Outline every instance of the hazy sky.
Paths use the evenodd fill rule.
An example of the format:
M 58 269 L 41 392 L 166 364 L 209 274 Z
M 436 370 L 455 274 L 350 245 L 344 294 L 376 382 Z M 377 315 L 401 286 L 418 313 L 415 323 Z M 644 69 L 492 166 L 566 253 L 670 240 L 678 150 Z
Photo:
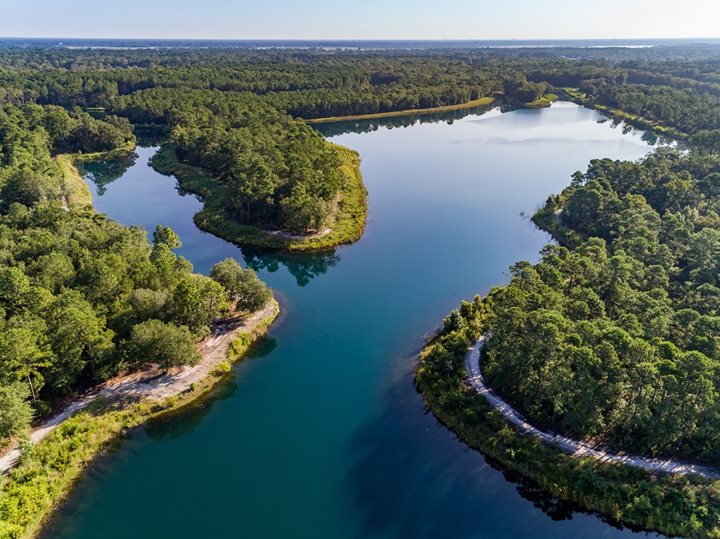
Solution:
M 720 37 L 720 0 L 355 0 L 254 0 L 116 0 L 112 2 L 97 0 L 0 0 L 0 37 L 108 37 L 256 39 L 511 39 L 698 37 Z

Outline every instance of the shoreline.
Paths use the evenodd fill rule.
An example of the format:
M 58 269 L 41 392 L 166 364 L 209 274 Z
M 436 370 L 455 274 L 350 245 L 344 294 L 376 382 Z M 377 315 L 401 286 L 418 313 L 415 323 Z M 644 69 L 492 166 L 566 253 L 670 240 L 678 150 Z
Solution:
M 200 341 L 197 346 L 204 351 L 204 358 L 195 366 L 182 368 L 174 374 L 159 374 L 152 369 L 107 382 L 85 394 L 65 409 L 34 429 L 34 433 L 46 431 L 29 450 L 29 460 L 21 459 L 15 466 L 11 463 L 0 508 L 0 532 L 6 532 L 9 537 L 35 538 L 71 491 L 75 483 L 96 457 L 102 454 L 131 429 L 142 425 L 152 419 L 182 409 L 208 394 L 231 370 L 231 363 L 241 362 L 254 342 L 265 336 L 280 312 L 279 303 L 273 298 L 265 307 L 240 321 L 236 318 L 222 321 L 220 330 Z M 34 496 L 38 481 L 46 491 L 39 500 Z M 18 516 L 12 511 L 25 511 Z
M 415 385 L 427 408 L 437 420 L 471 449 L 478 452 L 504 469 L 517 474 L 551 497 L 574 504 L 581 511 L 599 515 L 621 528 L 626 526 L 640 530 L 655 531 L 671 536 L 702 537 L 718 532 L 713 513 L 704 510 L 715 503 L 714 486 L 718 482 L 696 475 L 657 473 L 620 463 L 607 462 L 583 455 L 571 455 L 554 446 L 512 427 L 505 416 L 469 383 L 465 363 L 468 352 L 481 336 L 482 304 L 476 303 L 471 314 L 462 317 L 467 325 L 461 329 L 443 328 L 427 341 L 421 352 L 414 376 Z M 697 510 L 678 511 L 677 504 Z
M 174 176 L 182 190 L 198 195 L 202 199 L 203 208 L 192 218 L 198 228 L 237 245 L 247 245 L 269 249 L 291 251 L 313 251 L 332 248 L 345 244 L 353 243 L 362 237 L 366 225 L 367 215 L 367 191 L 363 183 L 359 166 L 360 160 L 358 153 L 348 148 L 334 144 L 332 145 L 340 154 L 345 184 L 339 195 L 334 221 L 327 231 L 305 235 L 293 235 L 277 230 L 267 230 L 256 226 L 240 224 L 227 214 L 222 206 L 223 192 L 226 188 L 200 167 L 180 162 L 175 155 L 173 145 L 165 142 L 151 160 L 151 166 L 160 174 Z
M 588 97 L 581 93 L 578 89 L 565 87 L 557 90 L 563 94 L 571 101 L 581 106 L 595 110 L 609 117 L 610 119 L 624 122 L 638 129 L 649 131 L 660 137 L 666 137 L 673 140 L 680 141 L 688 139 L 690 135 L 672 127 L 667 126 L 658 121 L 651 120 L 619 109 L 600 104 L 595 104 Z
M 31 538 L 38 536 L 90 464 L 109 449 L 131 429 L 141 426 L 150 420 L 182 409 L 209 395 L 231 370 L 233 364 L 241 361 L 255 342 L 265 336 L 280 313 L 279 302 L 273 297 L 261 310 L 241 316 L 236 315 L 214 322 L 212 334 L 196 343 L 202 357 L 200 362 L 164 373 L 155 366 L 106 381 L 67 401 L 66 405 L 35 425 L 31 430 L 28 442 L 12 441 L 0 450 L 0 480 L 3 486 L 0 501 L 0 537 Z M 92 206 L 92 197 L 75 164 L 81 161 L 109 159 L 135 150 L 135 141 L 129 141 L 125 145 L 110 151 L 91 154 L 59 154 L 53 158 L 60 175 L 63 207 L 68 211 Z
M 422 115 L 468 109 L 491 104 L 495 101 L 495 97 L 487 97 L 479 98 L 465 103 L 428 108 L 414 109 L 409 109 L 398 111 L 391 111 L 356 115 L 336 116 L 308 119 L 302 119 L 308 124 L 318 124 L 345 121 L 377 119 L 392 117 Z
M 480 356 L 489 336 L 482 336 L 470 349 L 465 358 L 466 380 L 478 393 L 484 397 L 492 407 L 500 412 L 508 423 L 522 433 L 532 436 L 577 458 L 592 458 L 600 462 L 626 465 L 653 472 L 686 475 L 695 475 L 714 480 L 720 479 L 720 474 L 716 469 L 706 466 L 628 454 L 621 454 L 605 451 L 584 441 L 571 438 L 540 430 L 529 423 L 522 414 L 505 401 L 486 384 L 480 368 Z

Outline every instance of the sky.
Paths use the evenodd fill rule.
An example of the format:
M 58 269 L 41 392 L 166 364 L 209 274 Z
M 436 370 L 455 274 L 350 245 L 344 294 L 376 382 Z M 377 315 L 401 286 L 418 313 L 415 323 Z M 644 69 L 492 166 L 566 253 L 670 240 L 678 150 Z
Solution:
M 245 39 L 597 39 L 720 37 L 720 0 L 351 0 L 114 0 L 0 0 L 0 37 L 19 37 Z

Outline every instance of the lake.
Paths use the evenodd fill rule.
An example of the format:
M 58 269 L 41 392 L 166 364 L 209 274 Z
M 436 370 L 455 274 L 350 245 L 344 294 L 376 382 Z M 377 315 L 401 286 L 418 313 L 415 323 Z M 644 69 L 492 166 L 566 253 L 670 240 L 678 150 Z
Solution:
M 185 243 L 179 251 L 202 273 L 228 255 L 254 267 L 276 291 L 283 313 L 269 335 L 214 393 L 213 397 L 169 420 L 157 421 L 130 433 L 111 454 L 101 457 L 87 472 L 45 532 L 52 538 L 202 537 L 413 538 L 527 538 L 616 537 L 634 535 L 548 497 L 487 462 L 481 454 L 468 449 L 427 412 L 413 385 L 412 372 L 423 342 L 459 302 L 508 281 L 508 266 L 521 259 L 535 261 L 548 238 L 527 219 L 549 194 L 558 192 L 593 158 L 637 159 L 651 150 L 646 135 L 609 122 L 597 112 L 562 101 L 549 109 L 502 112 L 498 108 L 437 117 L 333 124 L 319 127 L 333 141 L 359 151 L 364 181 L 369 191 L 369 216 L 365 235 L 357 244 L 318 254 L 274 254 L 236 247 L 197 229 L 191 220 L 201 203 L 193 196 L 178 193 L 175 180 L 156 173 L 147 164 L 156 147 L 138 147 L 135 163 L 87 166 L 84 172 L 93 191 L 96 209 L 125 224 L 139 224 L 151 231 L 158 223 L 172 227 Z

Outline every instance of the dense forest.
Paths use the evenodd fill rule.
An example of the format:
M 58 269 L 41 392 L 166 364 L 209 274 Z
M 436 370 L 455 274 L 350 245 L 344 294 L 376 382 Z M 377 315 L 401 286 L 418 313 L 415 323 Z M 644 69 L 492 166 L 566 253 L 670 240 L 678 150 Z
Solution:
M 487 96 L 502 96 L 510 105 L 539 101 L 548 92 L 568 87 L 584 95 L 586 104 L 607 107 L 676 129 L 695 147 L 715 151 L 720 147 L 720 64 L 707 47 L 645 51 L 530 51 L 416 50 L 361 51 L 216 49 L 66 50 L 58 47 L 0 47 L 0 103 L 3 107 L 0 180 L 3 227 L 4 334 L 26 339 L 31 344 L 4 343 L 5 350 L 27 349 L 29 356 L 6 379 L 25 380 L 33 400 L 51 399 L 116 372 L 138 356 L 128 352 L 134 326 L 152 318 L 187 329 L 196 336 L 229 302 L 213 281 L 193 275 L 187 262 L 172 254 L 174 240 L 158 240 L 148 247 L 142 233 L 99 218 L 88 210 L 69 206 L 61 172 L 52 156 L 69 152 L 99 152 L 134 143 L 133 126 L 163 126 L 176 159 L 203 168 L 221 188 L 213 203 L 237 223 L 265 226 L 295 233 L 321 229 L 331 217 L 344 188 L 342 152 L 300 119 L 456 105 Z M 715 157 L 697 150 L 690 159 L 665 150 L 639 164 L 595 162 L 561 196 L 551 199 L 535 220 L 562 240 L 562 246 L 549 247 L 539 267 L 515 266 L 513 284 L 491 295 L 496 308 L 488 372 L 494 383 L 544 424 L 586 436 L 605 434 L 612 443 L 653 452 L 674 451 L 710 456 L 716 429 L 709 429 L 715 398 L 704 392 L 702 403 L 679 399 L 690 391 L 674 372 L 670 387 L 633 372 L 624 339 L 610 349 L 606 333 L 615 327 L 650 346 L 654 375 L 666 382 L 668 362 L 684 373 L 686 363 L 704 357 L 711 372 L 717 359 L 713 299 L 720 284 L 713 281 L 713 232 L 717 226 Z M 554 358 L 574 374 L 579 367 L 574 362 L 612 362 L 619 374 L 611 381 L 590 377 L 603 391 L 573 383 L 571 393 L 553 385 L 574 377 L 545 377 L 548 362 L 519 366 L 529 349 L 510 344 L 535 313 L 527 302 L 538 301 L 548 312 L 564 316 L 557 321 L 558 350 L 543 338 L 526 334 L 527 346 L 551 346 Z M 97 331 L 75 341 L 78 349 L 66 354 L 57 337 L 63 304 L 90 317 Z M 663 427 L 646 433 L 641 427 L 650 412 L 668 418 Z M 587 275 L 574 275 L 576 265 L 589 267 Z M 663 389 L 649 396 L 643 384 Z M 715 380 L 710 371 L 701 380 Z
M 212 278 L 194 274 L 190 263 L 172 252 L 180 246 L 180 240 L 172 230 L 160 226 L 154 231 L 151 245 L 144 230 L 120 225 L 66 196 L 69 182 L 54 156 L 63 152 L 95 152 L 109 150 L 134 139 L 128 119 L 107 115 L 101 121 L 79 110 L 29 104 L 20 107 L 5 105 L 0 110 L 0 441 L 25 430 L 33 417 L 46 413 L 53 402 L 72 392 L 144 364 L 157 364 L 164 368 L 196 362 L 200 357 L 194 342 L 208 332 L 212 322 L 232 310 L 253 310 L 270 298 L 269 290 L 259 281 L 252 270 L 243 270 L 235 261 L 223 261 L 214 268 Z
M 112 139 L 128 129 L 126 123 L 168 126 L 179 161 L 203 167 L 220 183 L 213 203 L 223 208 L 222 218 L 241 224 L 299 233 L 317 231 L 331 223 L 345 188 L 342 155 L 301 120 L 332 116 L 390 112 L 461 104 L 489 96 L 502 96 L 511 103 L 550 104 L 542 99 L 547 92 L 569 87 L 582 94 L 584 104 L 600 106 L 695 137 L 693 143 L 712 148 L 718 145 L 720 85 L 717 80 L 717 62 L 706 49 L 668 48 L 661 62 L 654 58 L 663 52 L 605 50 L 604 60 L 579 49 L 573 57 L 558 50 L 491 54 L 487 51 L 362 51 L 215 49 L 159 50 L 77 50 L 6 47 L 0 51 L 0 103 L 54 105 L 74 112 L 77 122 L 82 122 L 81 112 L 89 113 L 118 129 L 96 134 Z M 81 140 L 66 140 L 77 150 L 86 151 Z M 682 59 L 699 55 L 699 60 Z
M 253 310 L 269 298 L 269 292 L 253 273 L 228 260 L 218 264 L 207 278 L 194 274 L 188 262 L 174 253 L 181 241 L 171 230 L 159 226 L 149 244 L 144 230 L 120 226 L 73 198 L 58 155 L 91 154 L 134 145 L 137 128 L 163 130 L 166 161 L 203 171 L 200 189 L 235 227 L 248 225 L 296 234 L 323 230 L 347 197 L 348 162 L 357 172 L 357 157 L 329 143 L 303 120 L 463 104 L 482 97 L 495 97 L 506 108 L 541 102 L 551 91 L 656 128 L 669 128 L 685 142 L 681 148 L 660 149 L 639 163 L 594 160 L 585 173 L 576 173 L 566 191 L 549 198 L 534 220 L 559 241 L 545 247 L 538 265 L 520 262 L 511 268 L 511 282 L 447 318 L 444 337 L 434 343 L 432 384 L 446 392 L 436 400 L 449 409 L 464 396 L 440 379 L 457 375 L 457 357 L 480 328 L 491 334 L 483 364 L 490 384 L 540 426 L 647 454 L 672 454 L 717 463 L 720 438 L 720 157 L 720 64 L 717 47 L 628 50 L 313 50 L 192 49 L 84 50 L 12 45 L 0 48 L 0 438 L 18 433 L 61 397 L 149 361 L 166 367 L 198 360 L 194 342 L 231 309 Z M 407 125 L 416 119 L 398 119 L 396 125 Z
M 601 437 L 614 446 L 650 454 L 671 453 L 717 461 L 720 431 L 718 422 L 720 349 L 719 215 L 720 157 L 700 152 L 687 156 L 676 150 L 660 149 L 638 163 L 595 159 L 584 174 L 575 174 L 571 185 L 557 197 L 551 197 L 534 220 L 560 240 L 560 245 L 547 245 L 538 264 L 519 263 L 513 266 L 510 285 L 493 290 L 487 300 L 491 312 L 484 323 L 492 336 L 487 347 L 485 373 L 492 385 L 518 405 L 538 424 L 583 437 Z

